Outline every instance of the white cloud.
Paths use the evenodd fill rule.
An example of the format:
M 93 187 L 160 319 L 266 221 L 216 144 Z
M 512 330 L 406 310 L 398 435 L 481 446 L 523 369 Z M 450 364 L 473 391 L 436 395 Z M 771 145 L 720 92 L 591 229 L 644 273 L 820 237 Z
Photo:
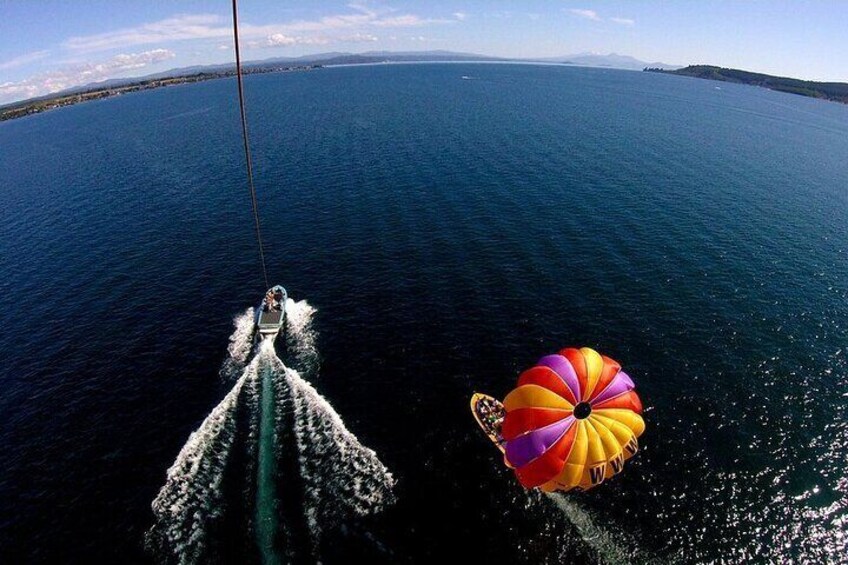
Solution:
M 49 51 L 45 50 L 41 50 L 24 54 L 6 61 L 0 62 L 0 70 L 7 70 L 23 66 L 27 64 L 44 58 L 49 55 Z
M 35 74 L 21 81 L 0 83 L 0 100 L 13 100 L 47 94 L 71 87 L 115 77 L 174 56 L 173 52 L 165 49 L 154 49 L 137 53 L 119 55 L 98 63 L 87 61 L 93 52 L 126 50 L 140 46 L 159 46 L 181 41 L 209 41 L 208 49 L 232 50 L 232 28 L 229 18 L 214 14 L 196 14 L 181 14 L 157 21 L 101 33 L 71 37 L 62 43 L 64 61 L 56 70 Z M 240 25 L 240 34 L 246 47 L 284 48 L 295 45 L 323 45 L 335 42 L 372 42 L 379 40 L 374 31 L 454 24 L 465 19 L 466 13 L 456 12 L 449 18 L 429 18 L 384 7 L 375 7 L 362 3 L 349 3 L 346 11 L 318 18 L 257 25 L 242 21 Z M 19 67 L 50 54 L 46 51 L 26 54 L 7 61 L 0 61 L 0 70 Z M 415 41 L 429 41 L 422 36 L 416 36 Z
M 456 20 L 463 21 L 467 19 L 467 14 L 463 12 L 456 12 L 452 15 L 454 16 Z
M 594 10 L 584 9 L 570 9 L 569 12 L 579 17 L 595 21 L 600 21 L 601 19 L 598 15 Z
M 137 69 L 176 57 L 175 53 L 170 50 L 160 48 L 139 53 L 131 54 L 121 54 L 117 55 L 108 61 L 94 66 L 99 71 L 116 71 L 120 72 Z
M 389 9 L 374 9 L 362 4 L 350 3 L 348 13 L 332 15 L 313 20 L 295 20 L 281 23 L 257 25 L 244 22 L 240 24 L 240 36 L 258 42 L 279 34 L 296 39 L 295 43 L 316 43 L 327 42 L 333 32 L 341 30 L 352 30 L 364 33 L 369 28 L 393 28 L 418 27 L 430 25 L 456 23 L 457 19 L 440 19 L 426 18 L 413 14 L 399 14 Z M 187 40 L 228 38 L 233 33 L 229 20 L 213 14 L 188 14 L 179 15 L 159 21 L 105 33 L 73 37 L 64 42 L 63 46 L 73 51 L 90 52 L 150 44 Z
M 416 15 L 408 14 L 406 15 L 392 16 L 383 17 L 369 22 L 369 25 L 380 27 L 416 27 L 438 23 L 450 23 L 455 20 L 442 20 L 422 18 Z
M 37 74 L 18 82 L 7 82 L 0 85 L 0 103 L 33 97 L 60 91 L 71 87 L 84 85 L 89 83 L 98 82 L 159 63 L 175 57 L 174 52 L 166 49 L 155 49 L 144 52 L 118 55 L 106 60 L 96 63 L 84 63 L 67 65 L 57 69 Z
M 600 22 L 605 20 L 596 11 L 588 9 L 569 9 L 568 11 L 572 14 L 581 18 Z M 631 26 L 635 25 L 635 20 L 629 18 L 619 17 L 611 17 L 607 20 L 614 23 L 625 26 Z
M 373 34 L 361 33 L 357 33 L 352 35 L 341 37 L 339 39 L 341 42 L 358 43 L 376 42 L 379 38 Z
M 232 33 L 232 29 L 225 25 L 222 17 L 212 14 L 198 14 L 194 15 L 180 15 L 155 22 L 109 32 L 85 36 L 71 37 L 62 45 L 70 50 L 81 51 L 97 51 L 155 43 L 162 43 L 180 40 L 192 39 L 229 37 Z
M 38 95 L 39 90 L 37 86 L 25 83 L 26 81 L 16 83 L 8 82 L 0 84 L 0 104 L 31 98 Z
M 635 20 L 629 18 L 615 17 L 611 17 L 610 20 L 611 21 L 618 24 L 627 26 L 631 26 L 635 25 Z
M 291 36 L 280 33 L 276 33 L 270 35 L 262 41 L 252 41 L 247 43 L 247 47 L 254 48 L 262 48 L 285 47 L 296 45 L 324 45 L 330 42 L 329 39 L 322 37 L 309 37 Z
M 277 33 L 269 36 L 266 41 L 267 46 L 284 46 L 293 45 L 297 43 L 298 41 L 295 37 L 287 36 L 281 33 Z

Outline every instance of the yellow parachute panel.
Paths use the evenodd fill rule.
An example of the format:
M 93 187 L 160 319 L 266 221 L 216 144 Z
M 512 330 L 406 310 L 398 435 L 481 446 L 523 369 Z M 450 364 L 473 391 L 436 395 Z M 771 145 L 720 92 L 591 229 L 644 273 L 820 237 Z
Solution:
M 584 347 L 579 350 L 585 359 L 587 372 L 587 384 L 583 396 L 584 399 L 590 398 L 594 389 L 597 384 L 604 366 L 603 360 L 600 354 L 591 348 Z
M 530 384 L 518 387 L 508 394 L 503 403 L 507 412 L 522 408 L 550 408 L 568 410 L 572 410 L 573 406 L 563 398 L 547 389 L 541 387 L 537 385 Z
M 590 489 L 623 470 L 625 461 L 637 453 L 639 446 L 638 439 L 646 429 L 641 414 L 643 409 L 632 379 L 616 361 L 588 347 L 578 349 L 569 347 L 556 354 L 543 356 L 535 366 L 522 374 L 515 389 L 506 396 L 501 412 L 502 418 L 493 422 L 489 408 L 482 420 L 475 412 L 478 422 L 490 437 L 496 437 L 498 446 L 524 488 L 540 488 L 545 491 L 580 489 Z
M 630 410 L 624 409 L 600 409 L 592 412 L 593 415 L 605 417 L 615 420 L 631 429 L 636 437 L 641 436 L 644 431 L 645 427 L 644 421 L 640 415 Z

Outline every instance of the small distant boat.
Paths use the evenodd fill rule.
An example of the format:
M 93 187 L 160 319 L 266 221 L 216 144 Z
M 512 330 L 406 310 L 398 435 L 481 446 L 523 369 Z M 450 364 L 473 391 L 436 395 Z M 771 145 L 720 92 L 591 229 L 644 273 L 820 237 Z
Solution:
M 503 453 L 505 454 L 504 441 L 500 433 L 503 418 L 506 412 L 502 403 L 496 399 L 488 395 L 480 393 L 474 393 L 471 398 L 470 405 L 471 411 L 476 421 L 480 427 L 493 444 Z
M 280 285 L 276 285 L 268 290 L 260 305 L 256 317 L 256 327 L 259 337 L 263 339 L 271 338 L 275 338 L 285 322 L 285 306 L 287 298 L 287 293 L 284 287 Z

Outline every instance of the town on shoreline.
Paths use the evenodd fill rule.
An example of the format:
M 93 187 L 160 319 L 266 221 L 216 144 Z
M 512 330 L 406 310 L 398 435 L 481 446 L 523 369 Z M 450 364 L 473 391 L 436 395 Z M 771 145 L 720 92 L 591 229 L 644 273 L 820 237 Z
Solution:
M 626 68 L 607 63 L 583 64 L 579 57 L 573 60 L 567 58 L 543 59 L 513 59 L 444 51 L 407 53 L 378 52 L 359 54 L 330 54 L 300 57 L 298 61 L 265 61 L 243 66 L 243 74 L 256 74 L 313 70 L 329 66 L 392 63 L 454 62 L 548 64 L 576 66 L 594 66 L 600 68 Z M 229 77 L 236 75 L 235 66 L 220 66 L 182 69 L 183 74 L 145 77 L 79 88 L 0 106 L 0 122 L 82 102 L 116 96 L 131 92 Z M 793 94 L 844 103 L 848 103 L 848 83 L 806 81 L 708 65 L 692 65 L 685 67 L 658 66 L 654 64 L 634 68 L 630 66 L 625 70 L 636 70 L 751 85 Z M 633 63 L 641 62 L 631 58 Z
M 133 92 L 176 85 L 193 83 L 235 76 L 235 68 L 218 71 L 203 71 L 186 75 L 147 79 L 113 86 L 93 87 L 89 89 L 71 93 L 61 93 L 57 95 L 30 99 L 0 107 L 0 121 L 9 120 L 87 101 L 107 98 Z M 259 74 L 281 72 L 307 71 L 322 68 L 318 63 L 310 65 L 282 66 L 267 66 L 251 67 L 243 69 L 243 74 Z

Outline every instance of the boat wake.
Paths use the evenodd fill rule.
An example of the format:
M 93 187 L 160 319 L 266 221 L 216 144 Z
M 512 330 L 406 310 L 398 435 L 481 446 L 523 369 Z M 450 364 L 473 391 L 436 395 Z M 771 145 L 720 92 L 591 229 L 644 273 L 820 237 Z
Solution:
M 620 565 L 634 563 L 655 563 L 656 560 L 639 549 L 634 541 L 629 539 L 624 533 L 615 534 L 598 524 L 596 518 L 587 510 L 573 500 L 569 500 L 568 496 L 560 493 L 545 493 L 545 497 L 550 500 L 575 528 L 581 540 L 588 545 L 595 554 L 599 561 L 611 565 Z
M 294 429 L 299 457 L 300 474 L 306 484 L 305 493 L 308 525 L 313 536 L 317 539 L 325 527 L 335 525 L 352 514 L 362 516 L 381 510 L 394 501 L 392 489 L 394 479 L 379 459 L 374 451 L 362 445 L 348 429 L 328 401 L 294 370 L 288 369 L 286 376 L 291 389 L 294 407 Z
M 317 334 L 312 323 L 316 310 L 305 300 L 295 302 L 289 299 L 286 308 L 286 347 L 289 358 L 289 364 L 305 378 L 312 378 L 320 363 L 316 344 Z
M 180 563 L 216 562 L 232 560 L 272 563 L 321 559 L 323 533 L 380 511 L 394 501 L 394 478 L 372 450 L 364 446 L 349 430 L 328 401 L 303 377 L 317 372 L 318 357 L 312 320 L 315 310 L 307 302 L 286 301 L 287 330 L 285 353 L 291 367 L 278 357 L 270 340 L 261 341 L 250 360 L 253 317 L 252 308 L 236 318 L 221 376 L 234 382 L 233 387 L 190 437 L 167 472 L 166 482 L 153 502 L 154 523 L 146 535 L 146 546 L 160 561 Z
M 247 360 L 252 352 L 255 312 L 253 308 L 248 308 L 245 312 L 235 318 L 233 322 L 235 328 L 233 334 L 229 337 L 228 353 L 227 357 L 223 363 L 220 372 L 221 377 L 226 380 L 237 379 L 244 371 Z
M 221 487 L 235 436 L 236 413 L 239 403 L 239 398 L 246 382 L 255 374 L 255 370 L 246 371 L 219 405 L 215 407 L 196 432 L 191 434 L 172 467 L 168 470 L 166 483 L 152 504 L 155 520 L 153 528 L 147 534 L 147 544 L 154 551 L 172 553 L 181 563 L 195 563 L 201 561 L 207 550 L 207 534 L 222 517 L 224 509 Z

